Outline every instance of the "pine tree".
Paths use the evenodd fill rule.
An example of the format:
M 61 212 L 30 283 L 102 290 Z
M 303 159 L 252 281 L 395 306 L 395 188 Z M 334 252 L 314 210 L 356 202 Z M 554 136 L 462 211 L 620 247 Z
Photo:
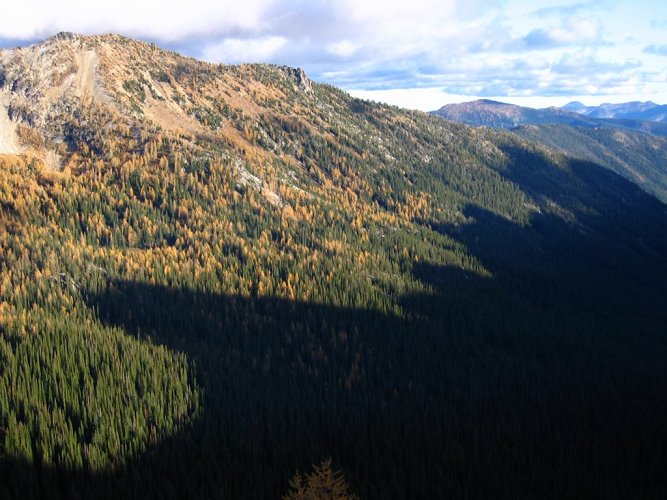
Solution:
M 359 500 L 355 494 L 349 492 L 349 485 L 345 480 L 341 471 L 334 471 L 331 466 L 331 458 L 325 460 L 319 465 L 314 465 L 312 472 L 303 477 L 297 472 L 293 478 L 289 481 L 290 490 L 287 494 L 283 496 L 283 500 Z

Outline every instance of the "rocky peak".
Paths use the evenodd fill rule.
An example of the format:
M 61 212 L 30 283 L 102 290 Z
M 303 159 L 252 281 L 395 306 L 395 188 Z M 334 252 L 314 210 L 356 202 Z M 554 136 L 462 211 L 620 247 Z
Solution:
M 281 66 L 280 69 L 285 74 L 287 78 L 293 82 L 295 86 L 295 90 L 300 90 L 308 93 L 312 91 L 312 81 L 308 77 L 305 72 L 302 68 L 296 68 L 285 66 Z
M 97 157 L 113 157 L 107 138 L 127 135 L 127 130 L 150 130 L 181 137 L 204 138 L 233 146 L 244 154 L 258 149 L 257 142 L 271 140 L 259 123 L 273 123 L 286 113 L 294 114 L 294 103 L 302 103 L 304 111 L 312 108 L 314 84 L 301 68 L 267 65 L 221 65 L 202 62 L 159 48 L 152 44 L 113 34 L 89 36 L 63 32 L 34 45 L 0 53 L 0 126 L 3 130 L 0 140 L 0 154 L 29 154 L 52 161 L 55 170 L 81 161 L 81 151 L 95 150 Z
M 54 35 L 48 39 L 46 40 L 54 40 L 52 41 L 61 40 L 73 40 L 77 38 L 79 36 L 74 33 L 65 31 L 63 31 Z

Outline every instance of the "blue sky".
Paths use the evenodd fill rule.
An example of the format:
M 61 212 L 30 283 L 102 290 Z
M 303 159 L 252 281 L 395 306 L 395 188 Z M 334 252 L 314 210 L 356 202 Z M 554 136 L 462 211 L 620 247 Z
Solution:
M 64 30 L 88 34 L 114 32 L 154 42 L 187 55 L 217 63 L 266 62 L 303 67 L 314 80 L 334 84 L 363 97 L 428 111 L 447 103 L 485 97 L 532 106 L 561 105 L 576 99 L 588 104 L 646 99 L 667 104 L 667 10 L 663 0 L 532 0 L 188 0 L 118 0 L 99 2 L 88 0 L 23 0 L 3 5 L 0 20 L 0 48 L 27 44 Z

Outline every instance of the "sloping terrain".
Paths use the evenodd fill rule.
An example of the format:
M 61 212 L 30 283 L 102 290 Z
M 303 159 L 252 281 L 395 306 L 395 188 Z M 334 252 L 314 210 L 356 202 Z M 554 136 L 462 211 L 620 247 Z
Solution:
M 606 167 L 640 186 L 648 192 L 653 194 L 661 200 L 667 203 L 667 138 L 659 137 L 642 133 L 610 128 L 588 129 L 555 125 L 546 125 L 542 126 L 529 126 L 518 128 L 514 132 L 528 140 L 540 143 L 574 157 L 597 163 Z
M 558 108 L 534 109 L 490 101 L 474 101 L 474 102 L 448 105 L 433 113 L 446 119 L 471 125 L 508 129 L 530 141 L 539 143 L 567 155 L 602 165 L 640 186 L 663 201 L 667 201 L 667 146 L 661 124 L 627 119 L 599 119 L 584 113 L 579 114 Z M 571 103 L 570 109 L 577 109 L 577 103 Z
M 361 498 L 660 498 L 665 489 L 667 390 L 666 339 L 667 265 L 666 205 L 597 163 L 567 156 L 501 130 L 477 129 L 424 114 L 358 100 L 333 87 L 313 83 L 298 69 L 259 65 L 209 65 L 116 35 L 90 37 L 62 34 L 37 45 L 0 54 L 0 84 L 8 113 L 3 128 L 15 148 L 0 157 L 0 491 L 3 498 L 277 498 L 288 491 L 290 477 L 329 457 Z

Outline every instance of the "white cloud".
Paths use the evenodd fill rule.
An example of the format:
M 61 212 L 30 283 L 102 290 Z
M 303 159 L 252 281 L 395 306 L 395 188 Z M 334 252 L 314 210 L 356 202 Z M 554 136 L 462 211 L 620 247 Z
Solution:
M 358 26 L 358 29 L 368 36 L 377 37 L 388 37 L 393 40 L 413 40 L 446 36 L 455 25 L 454 21 L 460 18 L 462 13 L 459 7 L 462 2 L 455 0 L 423 0 L 410 2 L 402 0 L 341 0 L 341 7 L 347 14 L 349 20 Z
M 424 111 L 432 111 L 446 104 L 469 100 L 468 96 L 462 95 L 447 94 L 441 87 L 429 88 L 394 89 L 386 90 L 350 90 L 350 94 L 358 98 L 387 103 L 405 108 L 416 109 Z
M 575 44 L 580 45 L 600 42 L 601 36 L 601 24 L 599 20 L 595 20 L 576 18 L 574 19 L 566 19 L 559 27 L 549 27 L 531 31 L 524 39 L 528 48 L 548 48 Z
M 554 42 L 566 44 L 596 41 L 600 35 L 600 25 L 599 21 L 595 21 L 584 19 L 573 19 L 565 26 L 548 31 L 549 35 Z
M 660 103 L 667 102 L 667 92 L 656 93 L 654 89 L 645 89 L 632 87 L 626 92 L 608 92 L 603 89 L 600 93 L 594 88 L 582 93 L 553 96 L 525 95 L 517 95 L 509 96 L 505 94 L 483 96 L 484 98 L 533 108 L 560 107 L 572 101 L 579 101 L 591 107 L 605 103 L 621 103 L 635 100 L 646 101 L 652 100 Z M 454 94 L 447 93 L 445 89 L 437 87 L 426 89 L 422 88 L 379 91 L 353 90 L 349 92 L 354 96 L 361 98 L 385 103 L 405 108 L 426 111 L 431 111 L 439 108 L 446 104 L 464 102 L 476 99 L 470 95 Z
M 352 56 L 356 52 L 361 48 L 361 44 L 360 44 L 347 39 L 337 42 L 333 43 L 328 46 L 328 51 L 332 54 L 344 58 Z
M 228 38 L 221 42 L 207 45 L 202 49 L 202 56 L 203 60 L 227 63 L 239 63 L 268 62 L 280 49 L 286 45 L 288 41 L 286 38 L 277 36 L 268 36 L 270 37 L 250 38 L 246 39 L 232 38 Z
M 170 41 L 237 30 L 258 31 L 266 27 L 267 21 L 265 14 L 278 0 L 245 0 L 241 2 L 229 0 L 192 0 L 185 2 L 178 0 L 145 1 L 137 0 L 107 0 L 103 1 L 85 0 L 22 0 L 18 2 L 5 2 L 0 19 L 0 36 L 12 39 L 31 39 L 48 35 L 58 31 L 72 31 L 82 33 L 119 32 L 123 34 L 153 38 L 164 41 Z
M 396 99 L 403 99 L 406 93 L 395 89 L 412 89 L 417 99 L 438 94 L 496 96 L 560 95 L 638 87 L 635 80 L 650 81 L 654 92 L 667 92 L 667 82 L 657 77 L 667 69 L 667 59 L 655 54 L 663 51 L 663 26 L 650 21 L 663 0 L 648 0 L 640 3 L 629 0 L 549 0 L 547 9 L 534 0 L 292 0 L 192 0 L 186 3 L 181 0 L 20 0 L 3 5 L 0 15 L 0 44 L 13 45 L 18 41 L 45 37 L 62 30 L 86 33 L 115 32 L 164 44 L 171 49 L 214 62 L 269 62 L 304 67 L 311 77 L 347 88 L 396 91 Z M 415 88 L 438 90 L 417 92 Z

